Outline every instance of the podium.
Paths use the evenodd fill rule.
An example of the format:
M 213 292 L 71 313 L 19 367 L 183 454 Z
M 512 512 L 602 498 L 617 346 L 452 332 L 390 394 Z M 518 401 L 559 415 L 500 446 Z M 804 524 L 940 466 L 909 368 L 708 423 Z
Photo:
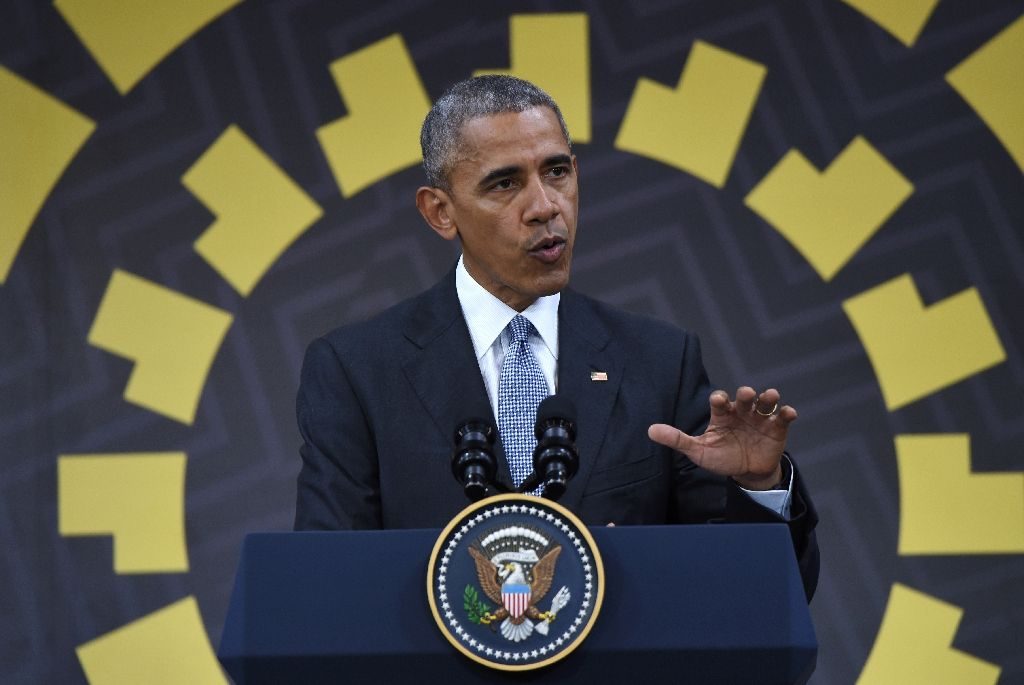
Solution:
M 254 534 L 246 537 L 217 657 L 237 685 L 272 683 L 615 683 L 776 684 L 805 683 L 814 669 L 817 645 L 787 528 L 780 524 L 724 524 L 720 525 L 590 528 L 605 563 L 605 601 L 591 633 L 578 649 L 559 662 L 534 671 L 512 673 L 493 670 L 467 659 L 448 643 L 434 621 L 427 600 L 427 563 L 439 530 L 407 530 Z

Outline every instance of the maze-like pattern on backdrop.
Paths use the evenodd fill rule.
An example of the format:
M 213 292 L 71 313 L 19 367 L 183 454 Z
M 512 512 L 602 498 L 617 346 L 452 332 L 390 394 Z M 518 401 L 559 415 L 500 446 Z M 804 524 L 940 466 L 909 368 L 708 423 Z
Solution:
M 990 683 L 1024 677 L 1024 659 L 1014 638 L 1023 627 L 1024 476 L 1019 447 L 1024 325 L 1014 313 L 1024 280 L 1024 89 L 1024 18 L 1021 3 L 847 0 L 736 2 L 546 3 L 535 13 L 507 14 L 497 7 L 466 12 L 459 3 L 210 2 L 123 4 L 59 0 L 51 7 L 15 1 L 0 14 L 0 312 L 4 320 L 0 440 L 11 447 L 0 464 L 0 541 L 14 551 L 0 571 L 5 588 L 0 674 L 10 682 L 226 682 L 213 654 L 243 533 L 289 526 L 297 459 L 290 405 L 304 342 L 333 326 L 366 316 L 433 282 L 454 259 L 449 247 L 430 241 L 412 207 L 420 121 L 444 86 L 471 73 L 510 73 L 536 81 L 562 104 L 580 159 L 583 214 L 574 283 L 599 297 L 700 331 L 710 371 L 720 384 L 778 385 L 801 413 L 792 445 L 820 509 L 824 572 L 814 611 L 822 647 L 815 683 Z

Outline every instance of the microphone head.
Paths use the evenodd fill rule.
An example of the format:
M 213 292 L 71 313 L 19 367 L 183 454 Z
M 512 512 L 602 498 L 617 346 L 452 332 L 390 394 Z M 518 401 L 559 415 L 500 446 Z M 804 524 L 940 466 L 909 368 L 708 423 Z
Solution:
M 577 472 L 579 459 L 575 445 L 576 433 L 575 421 L 576 413 L 573 403 L 564 395 L 553 395 L 544 399 L 539 405 L 535 433 L 538 443 L 533 455 L 534 472 L 538 480 L 543 483 L 543 496 L 556 501 L 565 491 L 569 480 Z
M 463 485 L 465 494 L 474 502 L 485 496 L 488 485 L 493 481 L 496 470 L 496 460 L 493 454 L 492 448 L 497 432 L 490 419 L 476 417 L 488 415 L 483 412 L 478 412 L 471 418 L 465 419 L 458 424 L 454 432 L 455 449 L 452 454 L 451 462 L 452 472 L 458 482 Z
M 457 424 L 454 433 L 454 440 L 457 446 L 467 434 L 471 432 L 478 432 L 483 433 L 488 443 L 493 443 L 496 434 L 496 430 L 491 419 L 487 418 L 490 412 L 477 411 Z
M 540 403 L 537 413 L 537 422 L 538 426 L 554 419 L 575 423 L 576 417 L 576 410 L 571 400 L 564 395 L 557 394 L 548 396 Z

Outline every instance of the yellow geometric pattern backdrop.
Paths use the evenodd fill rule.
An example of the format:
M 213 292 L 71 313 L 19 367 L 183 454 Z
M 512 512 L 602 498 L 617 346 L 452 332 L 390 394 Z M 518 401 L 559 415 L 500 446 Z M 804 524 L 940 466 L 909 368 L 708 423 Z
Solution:
M 152 0 L 142 3 L 131 0 L 55 0 L 55 5 L 121 94 L 127 93 L 169 54 L 216 17 L 242 1 L 240 0 Z
M 17 253 L 38 212 L 65 169 L 96 127 L 94 122 L 0 66 L 0 122 L 0 206 L 0 284 L 4 283 Z
M 858 681 L 858 685 L 881 685 L 895 683 L 914 683 L 996 685 L 1001 670 L 994 666 L 951 647 L 963 612 L 956 607 L 896 582 L 892 588 L 884 618 L 871 654 Z
M 1020 76 L 1024 67 L 1024 16 L 979 49 L 970 57 L 947 74 L 947 80 L 977 112 L 1005 147 L 1022 171 L 1024 171 L 1024 128 L 1020 123 L 1024 118 L 1024 89 L 1020 89 Z
M 631 100 L 615 143 L 617 148 L 654 159 L 696 176 L 718 188 L 723 187 L 767 71 L 762 65 L 704 42 L 696 40 L 677 85 L 672 88 L 641 78 Z
M 155 685 L 180 685 L 184 683 L 199 685 L 226 685 L 229 681 L 222 673 L 204 629 L 198 605 L 193 597 L 188 597 L 118 629 L 84 644 L 76 650 L 87 678 L 92 685 L 117 685 L 131 683 L 151 683 Z
M 185 534 L 185 512 L 184 507 L 186 455 L 182 453 L 138 453 L 113 455 L 61 455 L 58 464 L 58 495 L 59 531 L 61 535 L 112 535 L 114 545 L 113 569 L 118 574 L 184 572 L 188 570 L 188 555 Z
M 124 394 L 126 400 L 186 424 L 192 423 L 211 364 L 232 321 L 231 314 L 124 271 L 115 269 L 88 336 L 89 343 L 136 362 Z
M 887 408 L 895 410 L 1004 361 L 1006 355 L 978 292 L 970 289 L 927 307 L 923 305 L 911 277 L 904 275 L 845 301 L 843 305 L 862 342 L 875 369 Z
M 824 280 L 831 280 L 913 192 L 913 186 L 862 137 L 856 137 L 824 172 L 818 172 L 797 150 L 790 150 L 746 197 L 745 203 L 787 238 Z
M 182 177 L 183 184 L 217 215 L 217 220 L 196 240 L 195 249 L 226 280 L 243 296 L 247 296 L 275 261 L 324 212 L 289 177 L 237 127 L 231 126 Z
M 614 149 L 658 162 L 721 191 L 728 186 L 757 102 L 776 74 L 754 58 L 720 47 L 713 38 L 692 40 L 672 85 L 640 76 L 614 136 Z M 745 206 L 785 238 L 823 284 L 834 281 L 915 192 L 914 184 L 863 135 L 856 134 L 835 158 L 816 163 L 792 145 L 744 197 Z M 838 300 L 872 367 L 887 411 L 896 412 L 1007 361 L 1007 352 L 980 291 L 973 287 L 934 302 L 925 302 L 910 272 Z M 120 268 L 113 269 L 87 336 L 88 344 L 134 363 L 123 400 L 183 426 L 192 426 L 211 371 L 235 318 L 232 312 Z M 234 122 L 181 173 L 181 184 L 214 218 L 194 242 L 194 250 L 236 294 L 246 299 L 290 247 L 325 214 L 321 204 Z M 113 536 L 115 574 L 175 574 L 190 570 L 186 531 L 185 452 L 68 453 L 58 456 L 58 530 L 61 536 Z M 899 555 L 1024 554 L 1024 472 L 975 473 L 968 433 L 894 435 L 899 491 Z M 309 129 L 345 202 L 421 160 L 416 136 L 431 99 L 409 47 L 410 36 L 394 33 L 324 62 L 347 114 Z M 37 214 L 97 124 L 7 69 L 0 67 L 0 272 L 2 285 Z M 141 3 L 59 0 L 54 4 L 120 94 L 127 94 L 177 48 L 238 2 Z M 223 683 L 198 606 L 191 596 L 78 646 L 77 657 L 90 683 Z M 996 683 L 1000 667 L 953 648 L 962 609 L 896 582 L 859 683 Z M 594 28 L 585 13 L 511 15 L 507 72 L 535 80 L 562 103 L 575 142 L 595 139 L 593 98 L 603 85 L 592 78 Z M 1017 164 L 1024 170 L 1024 24 L 1021 17 L 949 72 L 948 81 L 977 114 Z M 902 4 L 843 0 L 911 48 L 918 41 L 939 0 Z M 475 73 L 498 73 L 492 64 Z
M 376 182 L 419 161 L 418 130 L 431 104 L 401 36 L 395 35 L 357 52 L 337 60 L 330 65 L 330 71 L 350 113 L 341 119 L 321 126 L 316 132 L 343 196 L 350 197 Z

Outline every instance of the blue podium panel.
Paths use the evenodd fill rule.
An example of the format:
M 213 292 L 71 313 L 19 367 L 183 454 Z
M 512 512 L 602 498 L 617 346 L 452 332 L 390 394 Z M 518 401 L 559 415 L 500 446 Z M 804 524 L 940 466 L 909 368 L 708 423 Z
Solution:
M 745 684 L 804 683 L 814 669 L 817 645 L 786 526 L 770 524 L 598 528 L 590 529 L 605 562 L 605 601 L 592 632 L 578 649 L 560 662 L 536 671 L 512 673 L 492 670 L 468 660 L 445 640 L 433 619 L 427 600 L 427 563 L 439 530 L 419 530 L 256 534 L 246 537 L 218 658 L 238 685 L 265 683 L 490 683 L 499 682 L 574 683 L 655 682 Z

